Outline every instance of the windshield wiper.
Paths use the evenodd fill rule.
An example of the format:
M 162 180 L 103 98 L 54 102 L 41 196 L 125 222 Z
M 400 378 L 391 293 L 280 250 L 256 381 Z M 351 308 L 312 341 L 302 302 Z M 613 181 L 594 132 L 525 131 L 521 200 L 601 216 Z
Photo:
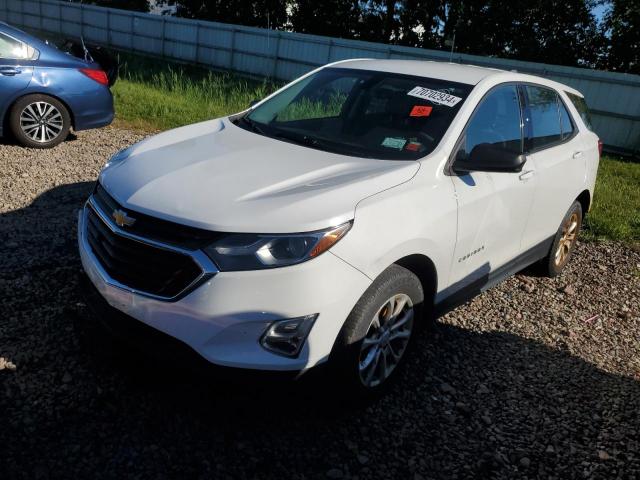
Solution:
M 245 115 L 239 119 L 254 132 L 259 134 L 262 135 L 268 136 L 262 128 L 258 126 L 256 122 L 252 120 Z
M 293 142 L 304 146 L 308 146 L 314 148 L 319 148 L 328 149 L 330 148 L 327 143 L 317 138 L 309 136 L 305 134 L 299 134 L 288 131 L 283 131 L 281 130 L 273 134 L 274 137 L 283 139 L 288 140 Z
M 375 158 L 358 146 L 331 142 L 330 140 L 325 140 L 321 138 L 311 136 L 301 133 L 297 133 L 289 131 L 280 130 L 270 135 L 275 138 L 280 138 L 286 141 L 290 141 L 294 143 L 316 149 L 344 155 L 344 154 L 367 158 Z

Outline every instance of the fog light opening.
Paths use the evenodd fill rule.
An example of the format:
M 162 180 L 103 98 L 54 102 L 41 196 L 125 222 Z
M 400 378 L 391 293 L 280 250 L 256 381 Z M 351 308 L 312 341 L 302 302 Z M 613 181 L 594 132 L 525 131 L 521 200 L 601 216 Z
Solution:
M 276 354 L 294 358 L 298 356 L 315 321 L 319 314 L 306 315 L 307 316 L 275 321 L 269 325 L 260 340 L 261 346 L 267 350 Z

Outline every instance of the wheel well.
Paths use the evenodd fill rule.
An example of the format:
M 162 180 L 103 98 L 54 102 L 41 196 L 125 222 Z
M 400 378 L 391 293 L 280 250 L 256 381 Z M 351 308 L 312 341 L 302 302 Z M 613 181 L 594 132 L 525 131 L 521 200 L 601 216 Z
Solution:
M 4 118 L 2 120 L 2 125 L 4 134 L 9 131 L 9 121 L 10 115 L 14 105 L 21 99 L 31 95 L 44 95 L 55 99 L 63 104 L 69 114 L 70 119 L 72 128 L 75 129 L 75 120 L 74 115 L 72 110 L 66 102 L 62 99 L 54 95 L 48 93 L 38 92 L 31 92 L 20 96 L 15 99 L 11 103 L 7 108 L 5 112 Z
M 589 191 L 587 190 L 582 191 L 575 201 L 577 201 L 581 204 L 583 215 L 585 215 L 589 210 L 591 203 L 591 196 Z
M 407 269 L 417 276 L 422 285 L 425 298 L 426 308 L 431 308 L 435 300 L 435 296 L 437 287 L 437 272 L 434 264 L 430 258 L 424 255 L 418 254 L 414 254 L 402 258 L 394 263 Z

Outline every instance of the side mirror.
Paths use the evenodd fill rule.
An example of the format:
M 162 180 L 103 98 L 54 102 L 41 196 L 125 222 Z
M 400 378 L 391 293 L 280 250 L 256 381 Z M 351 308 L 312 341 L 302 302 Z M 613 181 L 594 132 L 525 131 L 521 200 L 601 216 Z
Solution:
M 526 161 L 526 155 L 516 153 L 494 144 L 484 143 L 475 146 L 469 155 L 464 154 L 462 150 L 459 151 L 452 166 L 452 170 L 459 173 L 464 173 L 474 171 L 497 172 L 520 172 Z

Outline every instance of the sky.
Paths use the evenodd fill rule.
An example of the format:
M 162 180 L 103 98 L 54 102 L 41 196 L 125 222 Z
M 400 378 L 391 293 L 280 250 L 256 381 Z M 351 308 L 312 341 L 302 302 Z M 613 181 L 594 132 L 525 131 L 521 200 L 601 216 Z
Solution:
M 606 11 L 608 7 L 608 5 L 598 5 L 592 10 L 598 21 L 599 22 L 603 21 L 603 16 Z

